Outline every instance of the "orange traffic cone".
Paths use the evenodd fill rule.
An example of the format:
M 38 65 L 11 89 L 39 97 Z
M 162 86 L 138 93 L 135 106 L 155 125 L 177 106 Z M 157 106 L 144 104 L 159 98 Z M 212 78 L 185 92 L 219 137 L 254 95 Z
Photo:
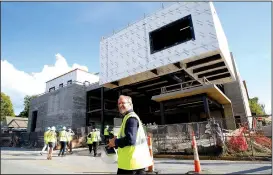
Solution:
M 201 172 L 201 168 L 199 158 L 197 146 L 195 137 L 194 132 L 193 130 L 192 133 L 192 143 L 194 155 L 194 170 L 196 173 L 200 173 Z

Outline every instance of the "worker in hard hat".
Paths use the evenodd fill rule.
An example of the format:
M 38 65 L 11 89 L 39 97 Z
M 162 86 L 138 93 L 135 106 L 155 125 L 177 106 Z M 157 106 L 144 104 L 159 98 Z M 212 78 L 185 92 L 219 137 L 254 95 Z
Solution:
M 51 128 L 49 127 L 47 127 L 46 131 L 44 133 L 44 146 L 40 153 L 42 155 L 45 150 L 46 148 L 48 152 L 49 151 L 47 138 L 48 136 L 49 131 L 50 133 Z
M 100 131 L 97 127 L 95 130 L 97 134 L 98 140 L 98 146 L 101 141 Z
M 69 128 L 67 134 L 68 134 L 68 138 L 67 147 L 69 149 L 69 153 L 72 154 L 72 143 L 73 137 L 75 134 L 71 128 Z
M 48 154 L 47 159 L 50 160 L 52 159 L 52 155 L 53 149 L 55 145 L 57 138 L 56 131 L 55 133 L 56 129 L 53 125 L 51 128 L 51 129 L 47 135 L 47 139 L 49 148 L 49 150 Z
M 109 134 L 110 136 L 109 131 L 109 127 L 110 126 L 106 125 L 106 129 L 105 127 L 104 132 L 105 144 L 108 144 L 109 140 Z
M 66 127 L 64 125 L 62 129 L 59 133 L 59 138 L 60 144 L 61 146 L 60 151 L 58 155 L 59 157 L 60 155 L 64 156 L 64 153 L 66 148 L 67 142 L 69 139 L 68 135 L 66 131 Z
M 98 137 L 97 133 L 95 129 L 92 129 L 91 136 L 92 146 L 94 153 L 94 157 L 96 157 L 97 153 L 98 141 Z
M 91 155 L 92 151 L 92 146 L 93 142 L 92 141 L 92 136 L 91 138 L 92 134 L 92 130 L 87 136 L 87 144 L 89 148 L 89 152 Z

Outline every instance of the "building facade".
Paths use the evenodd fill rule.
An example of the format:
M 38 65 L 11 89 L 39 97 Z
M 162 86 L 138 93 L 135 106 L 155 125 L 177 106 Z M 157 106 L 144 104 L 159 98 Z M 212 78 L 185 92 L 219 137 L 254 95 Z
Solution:
M 100 70 L 99 77 L 92 82 L 86 84 L 84 75 L 72 71 L 65 75 L 47 82 L 47 93 L 32 100 L 30 109 L 29 124 L 29 131 L 34 131 L 61 123 L 66 126 L 74 128 L 85 126 L 94 126 L 103 129 L 106 124 L 113 125 L 114 119 L 120 117 L 117 107 L 117 98 L 122 94 L 131 96 L 134 104 L 134 109 L 144 123 L 170 124 L 177 123 L 184 123 L 205 121 L 212 118 L 224 121 L 224 128 L 235 129 L 237 123 L 249 121 L 247 116 L 251 116 L 246 92 L 233 56 L 229 49 L 226 37 L 212 2 L 179 2 L 158 11 L 108 37 L 102 37 L 100 44 Z M 73 83 L 69 86 L 53 91 L 55 87 L 74 79 L 82 83 Z

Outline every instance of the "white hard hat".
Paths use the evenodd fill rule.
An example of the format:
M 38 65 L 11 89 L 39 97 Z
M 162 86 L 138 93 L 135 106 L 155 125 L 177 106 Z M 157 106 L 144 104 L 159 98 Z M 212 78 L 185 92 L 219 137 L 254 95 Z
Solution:
M 53 131 L 57 130 L 56 129 L 55 126 L 52 126 L 51 129 Z
M 70 128 L 67 130 L 71 131 L 73 129 Z
M 66 130 L 66 128 L 67 127 L 63 126 L 63 130 Z
M 47 130 L 51 130 L 51 127 L 47 127 Z
M 107 124 L 106 127 L 109 127 Z

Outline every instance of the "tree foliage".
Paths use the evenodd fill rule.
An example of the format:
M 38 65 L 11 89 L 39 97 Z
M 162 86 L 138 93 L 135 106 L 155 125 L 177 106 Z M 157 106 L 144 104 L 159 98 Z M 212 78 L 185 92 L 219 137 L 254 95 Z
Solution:
M 13 108 L 13 105 L 11 101 L 9 96 L 2 92 L 1 93 L 1 120 L 6 116 L 15 116 Z
M 257 101 L 259 100 L 258 97 L 254 97 L 254 98 L 249 99 L 249 102 L 251 113 L 256 113 L 256 115 L 263 115 L 267 114 L 265 112 L 265 105 L 263 104 L 261 104 Z
M 30 96 L 28 95 L 24 97 L 24 109 L 22 112 L 21 111 L 19 115 L 20 117 L 24 117 L 28 118 L 30 105 L 30 101 L 34 98 L 38 96 L 36 95 Z

